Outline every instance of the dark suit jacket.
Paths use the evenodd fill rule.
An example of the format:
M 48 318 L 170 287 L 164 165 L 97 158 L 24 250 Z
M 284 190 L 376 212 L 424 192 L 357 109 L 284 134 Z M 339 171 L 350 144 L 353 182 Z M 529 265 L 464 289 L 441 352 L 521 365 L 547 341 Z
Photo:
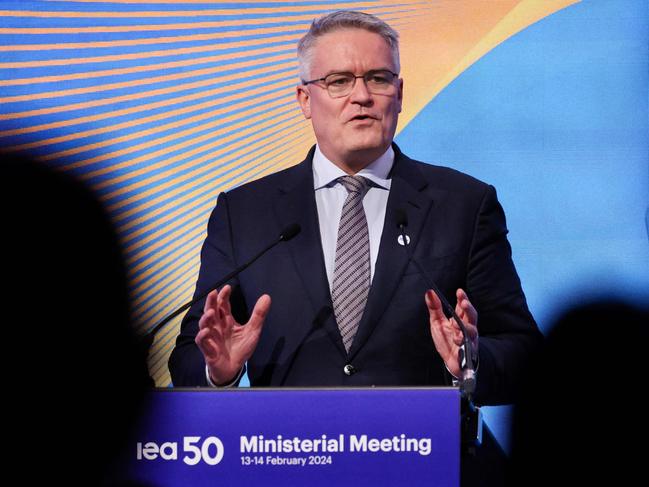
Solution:
M 424 294 L 428 286 L 397 240 L 396 211 L 403 208 L 408 214 L 408 232 L 415 258 L 423 265 L 450 302 L 455 304 L 455 289 L 464 288 L 477 310 L 480 339 L 476 403 L 496 404 L 511 401 L 522 365 L 540 340 L 540 334 L 528 308 L 511 257 L 504 214 L 493 187 L 454 170 L 412 161 L 394 145 L 396 154 L 384 228 L 367 305 L 349 354 L 345 351 L 334 316 L 321 245 L 312 171 L 313 148 L 301 164 L 221 194 L 209 221 L 208 234 L 201 253 L 201 267 L 196 289 L 197 296 L 227 273 L 256 254 L 289 224 L 298 223 L 302 231 L 293 239 L 274 248 L 233 281 L 232 312 L 244 324 L 258 297 L 267 292 L 273 300 L 258 346 L 247 364 L 251 386 L 392 386 L 447 385 L 450 378 L 432 342 Z M 206 386 L 204 360 L 194 341 L 204 302 L 200 300 L 185 316 L 169 365 L 174 386 Z M 355 372 L 347 376 L 343 370 L 346 364 L 353 365 Z

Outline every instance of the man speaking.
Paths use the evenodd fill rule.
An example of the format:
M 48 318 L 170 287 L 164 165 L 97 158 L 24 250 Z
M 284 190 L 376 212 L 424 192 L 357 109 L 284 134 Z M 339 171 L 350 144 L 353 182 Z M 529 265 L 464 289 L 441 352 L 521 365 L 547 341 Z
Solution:
M 431 278 L 465 324 L 478 366 L 474 400 L 481 405 L 511 402 L 523 365 L 542 337 L 528 309 L 511 257 L 504 214 L 493 187 L 456 171 L 411 160 L 392 142 L 403 100 L 397 33 L 379 18 L 359 12 L 339 11 L 315 20 L 297 47 L 301 82 L 297 87 L 297 100 L 305 117 L 311 121 L 317 142 L 300 164 L 221 194 L 209 221 L 195 296 L 201 296 L 217 280 L 250 259 L 292 223 L 302 228 L 296 237 L 273 248 L 224 287 L 196 303 L 185 316 L 169 365 L 174 386 L 224 386 L 237 384 L 246 366 L 251 386 L 421 386 L 446 385 L 461 374 L 460 353 L 464 338 L 455 320 L 447 318 L 437 295 L 429 287 Z

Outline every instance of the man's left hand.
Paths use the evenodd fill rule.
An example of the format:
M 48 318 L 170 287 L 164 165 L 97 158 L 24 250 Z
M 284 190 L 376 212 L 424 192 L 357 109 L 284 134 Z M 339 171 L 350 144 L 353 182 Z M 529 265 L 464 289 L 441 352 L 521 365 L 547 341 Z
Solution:
M 464 339 L 461 329 L 453 317 L 449 319 L 444 315 L 441 301 L 433 290 L 428 290 L 425 295 L 425 301 L 429 311 L 429 319 L 431 332 L 436 350 L 440 355 L 449 371 L 458 379 L 462 374 L 459 358 L 459 350 L 463 343 Z M 456 293 L 457 301 L 455 312 L 464 323 L 473 349 L 474 358 L 478 353 L 478 331 L 477 327 L 478 313 L 469 300 L 464 290 L 458 289 Z

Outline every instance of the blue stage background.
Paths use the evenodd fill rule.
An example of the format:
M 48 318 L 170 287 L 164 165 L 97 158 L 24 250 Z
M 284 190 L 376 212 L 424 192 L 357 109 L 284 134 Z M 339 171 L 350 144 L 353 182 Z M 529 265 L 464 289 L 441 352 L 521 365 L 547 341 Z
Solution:
M 495 48 L 446 87 L 396 138 L 406 153 L 415 158 L 451 166 L 493 184 L 506 211 L 514 257 L 531 310 L 545 333 L 560 312 L 580 302 L 606 296 L 616 296 L 643 304 L 649 302 L 649 238 L 645 217 L 649 207 L 649 64 L 648 60 L 649 28 L 648 1 L 585 1 L 558 12 L 527 28 Z M 507 427 L 510 407 L 485 408 L 485 416 L 503 445 L 508 448 Z M 623 323 L 615 323 L 612 331 L 611 366 L 615 367 L 614 342 L 622 333 Z M 570 380 L 570 370 L 559 380 Z M 606 351 L 596 352 L 606 358 Z

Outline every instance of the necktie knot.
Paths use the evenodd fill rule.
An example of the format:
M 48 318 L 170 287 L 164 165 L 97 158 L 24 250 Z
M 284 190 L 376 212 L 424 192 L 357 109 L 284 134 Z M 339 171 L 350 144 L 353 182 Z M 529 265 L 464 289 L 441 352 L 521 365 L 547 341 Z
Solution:
M 369 181 L 365 178 L 361 176 L 342 176 L 337 179 L 345 188 L 349 193 L 356 193 L 362 196 L 365 194 L 369 187 Z

